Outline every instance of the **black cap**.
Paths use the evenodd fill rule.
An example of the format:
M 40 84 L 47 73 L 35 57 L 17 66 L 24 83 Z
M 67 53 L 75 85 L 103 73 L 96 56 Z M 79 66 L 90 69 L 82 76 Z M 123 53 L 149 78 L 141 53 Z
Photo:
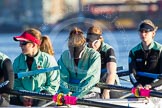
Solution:
M 142 23 L 139 28 L 139 32 L 140 31 L 144 30 L 149 32 L 150 31 L 154 31 L 154 29 L 151 25 L 144 23 Z

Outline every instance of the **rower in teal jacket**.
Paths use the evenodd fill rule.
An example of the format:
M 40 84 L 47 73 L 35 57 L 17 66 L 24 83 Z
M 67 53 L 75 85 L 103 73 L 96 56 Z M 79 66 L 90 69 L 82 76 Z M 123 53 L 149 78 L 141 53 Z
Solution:
M 21 78 L 23 79 L 15 79 L 15 82 L 14 89 L 19 90 L 26 90 L 30 91 L 41 92 L 43 90 L 45 90 L 52 94 L 56 94 L 59 87 L 59 77 L 58 70 L 56 70 L 51 72 L 46 73 L 42 73 L 37 75 Z M 46 68 L 50 67 L 57 66 L 57 62 L 55 60 L 53 56 L 49 55 L 46 53 L 39 51 L 37 55 L 37 56 L 34 57 L 34 61 L 32 65 L 31 70 L 37 70 L 42 68 Z M 13 65 L 14 71 L 15 73 L 24 72 L 28 72 L 29 70 L 27 65 L 26 64 L 27 56 L 23 55 L 25 54 L 20 54 L 14 61 Z
M 138 72 L 146 72 L 156 74 L 161 74 L 162 72 L 162 45 L 154 40 L 158 27 L 154 25 L 154 24 L 151 20 L 147 19 L 140 22 L 138 30 L 139 30 L 139 35 L 141 39 L 141 42 L 136 46 L 130 50 L 129 55 L 129 65 L 130 79 L 132 83 L 135 87 L 144 87 L 148 89 L 153 89 L 159 88 L 161 89 L 158 89 L 162 91 L 162 80 L 161 78 L 159 79 L 148 78 L 147 76 L 142 76 L 138 75 Z
M 94 26 L 94 25 L 90 27 L 89 27 L 87 31 L 87 39 L 86 37 L 88 47 L 92 48 L 99 52 L 101 57 L 101 70 L 102 68 L 101 72 L 100 81 L 101 82 L 108 84 L 120 84 L 118 76 L 116 73 L 117 68 L 115 52 L 113 48 L 113 47 L 108 44 L 104 42 L 104 39 L 102 35 L 103 33 L 102 29 L 98 26 Z M 116 98 L 120 97 L 122 94 L 123 93 L 111 90 L 105 89 L 101 89 L 101 96 L 103 99 Z M 102 72 L 102 70 L 103 70 L 106 69 L 106 72 Z
M 15 36 L 14 39 L 15 41 L 19 41 L 20 42 L 19 45 L 21 48 L 22 52 L 14 61 L 13 65 L 14 71 L 15 73 L 32 71 L 35 70 L 57 66 L 57 63 L 54 57 L 55 56 L 50 55 L 47 53 L 40 51 L 40 48 L 43 42 L 43 38 L 42 37 L 41 32 L 36 29 L 31 28 L 31 29 L 26 30 L 21 36 Z M 14 89 L 19 90 L 25 90 L 29 91 L 45 93 L 52 94 L 56 94 L 60 85 L 60 71 L 58 70 L 54 70 L 52 71 L 47 73 L 43 73 L 36 75 L 31 76 L 22 78 L 20 79 L 15 79 L 14 88 Z M 21 97 L 17 99 L 19 100 L 17 101 L 21 101 L 16 103 L 20 104 L 19 103 L 22 102 L 24 104 L 21 104 L 19 105 L 30 106 L 42 106 L 38 103 L 43 103 L 40 101 L 34 100 L 30 98 Z
M 100 54 L 96 51 L 91 48 L 86 47 L 85 43 L 86 41 L 82 31 L 80 29 L 76 28 L 74 28 L 71 32 L 69 38 L 68 44 L 69 46 L 69 50 L 64 51 L 58 61 L 58 63 L 61 67 L 60 74 L 61 72 L 61 81 L 60 92 L 62 92 L 65 94 L 72 92 L 73 97 L 74 96 L 76 96 L 79 98 L 96 98 L 98 94 L 98 98 L 99 96 L 100 89 L 95 87 L 94 86 L 99 82 L 100 78 L 101 63 Z M 91 97 L 92 94 L 96 94 L 95 95 Z

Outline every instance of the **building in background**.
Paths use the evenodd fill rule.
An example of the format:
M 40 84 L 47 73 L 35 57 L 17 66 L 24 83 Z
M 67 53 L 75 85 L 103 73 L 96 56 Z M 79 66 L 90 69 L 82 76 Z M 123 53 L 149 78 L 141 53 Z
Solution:
M 70 19 L 70 18 L 79 17 L 81 16 L 85 18 L 89 18 L 94 19 L 108 25 L 106 25 L 112 29 L 113 29 L 120 24 L 124 26 L 126 29 L 133 28 L 136 26 L 136 22 L 145 18 L 149 18 L 155 21 L 159 24 L 160 24 L 161 19 L 157 17 L 162 17 L 161 13 L 162 11 L 162 0 L 20 0 L 0 0 L 0 32 L 14 32 L 22 30 L 28 27 L 38 27 L 38 28 L 43 25 L 54 25 L 62 21 Z

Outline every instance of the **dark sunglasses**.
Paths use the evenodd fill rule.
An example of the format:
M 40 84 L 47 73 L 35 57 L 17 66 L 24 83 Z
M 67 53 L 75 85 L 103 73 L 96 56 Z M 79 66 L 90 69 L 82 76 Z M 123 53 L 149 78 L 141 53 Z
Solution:
M 20 45 L 24 45 L 24 46 L 28 44 L 28 43 L 32 43 L 33 42 L 24 41 L 20 41 Z
M 151 32 L 153 31 L 149 29 L 147 30 L 139 30 L 140 33 L 146 33 Z

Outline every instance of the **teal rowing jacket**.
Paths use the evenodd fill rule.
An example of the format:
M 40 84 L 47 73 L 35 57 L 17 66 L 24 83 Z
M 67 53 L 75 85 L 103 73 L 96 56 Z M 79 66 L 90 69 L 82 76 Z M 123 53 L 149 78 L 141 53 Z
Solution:
M 59 60 L 58 59 L 58 63 L 61 67 L 60 74 L 61 76 L 61 80 L 59 92 L 66 94 L 70 92 L 72 92 L 73 97 L 74 96 L 78 96 L 76 97 L 81 98 L 90 92 L 99 92 L 100 90 L 100 89 L 93 86 L 99 82 L 100 78 L 101 62 L 100 54 L 96 51 L 91 48 L 89 48 L 85 47 L 83 52 L 81 58 L 79 59 L 78 66 L 75 65 L 74 60 L 71 56 L 69 50 L 64 51 L 61 56 Z
M 40 91 L 45 90 L 52 94 L 55 94 L 57 92 L 60 85 L 60 72 L 59 70 L 55 70 L 50 72 L 49 72 L 31 76 L 18 79 L 15 79 L 14 85 L 14 89 L 19 90 L 25 90 L 37 92 L 42 92 Z M 55 66 L 58 66 L 56 61 L 54 57 L 46 53 L 39 51 L 37 55 L 37 56 L 34 57 L 34 60 L 32 64 L 31 71 L 43 68 L 47 68 Z M 21 54 L 14 60 L 13 64 L 14 72 L 16 73 L 23 72 L 27 72 L 29 71 L 28 68 L 26 61 L 27 57 L 23 54 Z

